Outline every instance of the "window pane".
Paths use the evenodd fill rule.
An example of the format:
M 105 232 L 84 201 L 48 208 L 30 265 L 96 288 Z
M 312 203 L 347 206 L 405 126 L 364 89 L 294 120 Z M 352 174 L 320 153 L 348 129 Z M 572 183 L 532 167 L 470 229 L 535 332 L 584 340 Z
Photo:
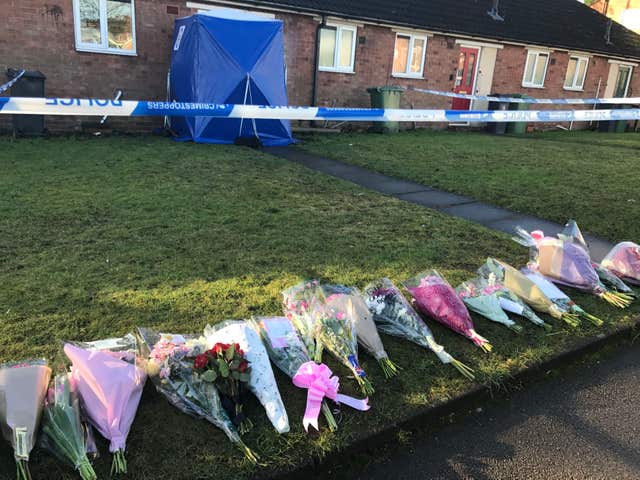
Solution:
M 395 44 L 394 52 L 393 73 L 406 73 L 407 69 L 407 66 L 409 50 L 410 38 L 405 36 L 397 36 Z
M 423 69 L 423 56 L 425 44 L 424 39 L 414 39 L 414 43 L 413 48 L 411 60 L 411 73 L 422 73 Z
M 533 81 L 533 77 L 534 69 L 535 65 L 536 55 L 532 53 L 529 53 L 527 57 L 526 69 L 524 79 L 524 83 L 530 83 Z
M 339 50 L 339 57 L 338 62 L 340 67 L 344 67 L 348 68 L 352 66 L 353 43 L 355 39 L 354 38 L 354 32 L 351 30 L 341 29 L 340 41 Z
M 320 48 L 319 65 L 322 67 L 334 67 L 334 60 L 336 44 L 336 29 L 321 28 L 320 43 Z
M 630 67 L 620 66 L 619 69 L 618 74 L 614 96 L 617 97 L 624 97 L 626 93 L 627 86 L 630 73 L 631 70 Z
M 99 0 L 79 0 L 80 28 L 81 43 L 97 44 L 101 44 L 101 34 L 100 15 Z
M 570 88 L 574 86 L 574 79 L 576 71 L 576 69 L 578 61 L 576 58 L 571 58 L 568 65 L 566 77 L 564 86 L 568 88 Z
M 133 39 L 132 12 L 132 0 L 107 0 L 107 24 L 109 44 L 109 48 L 115 48 L 125 50 L 134 50 Z
M 576 79 L 576 87 L 581 88 L 584 86 L 587 64 L 587 60 L 585 60 L 581 59 L 578 63 L 578 71 Z
M 475 74 L 475 65 L 476 55 L 474 54 L 470 54 L 467 68 L 466 75 L 465 83 L 467 87 L 470 87 L 471 85 L 472 80 Z
M 542 86 L 544 82 L 544 77 L 546 72 L 546 68 L 548 56 L 547 54 L 539 54 L 536 64 L 533 83 L 537 86 Z

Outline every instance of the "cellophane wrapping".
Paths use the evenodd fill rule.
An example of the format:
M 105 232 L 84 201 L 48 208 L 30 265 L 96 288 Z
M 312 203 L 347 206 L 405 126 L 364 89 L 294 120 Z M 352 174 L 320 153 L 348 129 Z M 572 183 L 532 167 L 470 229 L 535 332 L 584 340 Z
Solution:
M 67 372 L 55 375 L 54 384 L 50 389 L 45 404 L 42 425 L 42 434 L 40 438 L 40 445 L 55 456 L 59 460 L 78 471 L 83 480 L 94 480 L 96 475 L 87 455 L 87 449 L 85 441 L 85 434 L 81 419 L 79 398 Z
M 162 334 L 151 329 L 139 327 L 137 332 L 141 340 L 140 347 L 141 354 L 146 360 L 147 373 L 158 391 L 175 407 L 192 417 L 205 419 L 223 431 L 232 443 L 236 445 L 252 463 L 257 463 L 257 456 L 244 444 L 236 428 L 223 407 L 218 391 L 213 382 L 205 381 L 196 371 L 194 367 L 195 358 L 207 350 L 206 340 L 202 336 L 196 335 Z
M 44 359 L 31 359 L 18 362 L 7 363 L 0 365 L 0 424 L 4 438 L 12 445 L 16 462 L 18 480 L 26 480 L 31 478 L 28 469 L 29 456 L 35 444 L 44 401 L 46 395 L 51 374 L 51 370 Z
M 481 336 L 475 331 L 472 319 L 466 307 L 455 291 L 443 277 L 436 270 L 431 270 L 420 273 L 403 284 L 413 297 L 416 305 L 422 312 L 456 332 L 468 338 L 488 353 L 492 348 L 488 340 Z
M 249 389 L 258 399 L 265 409 L 269 419 L 278 433 L 285 433 L 289 431 L 289 423 L 287 413 L 280 394 L 271 366 L 268 353 L 257 332 L 244 321 L 235 321 L 231 320 L 211 325 L 207 325 L 204 331 L 204 335 L 208 348 L 212 348 L 216 343 L 238 343 L 243 351 L 247 360 L 251 364 L 250 378 L 248 384 Z

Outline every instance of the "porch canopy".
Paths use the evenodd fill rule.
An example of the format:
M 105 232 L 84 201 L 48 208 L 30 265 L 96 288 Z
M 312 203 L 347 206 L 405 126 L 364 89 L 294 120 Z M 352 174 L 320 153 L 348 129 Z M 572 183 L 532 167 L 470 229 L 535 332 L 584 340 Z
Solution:
M 286 88 L 282 22 L 243 12 L 222 9 L 215 11 L 197 14 L 176 20 L 170 70 L 169 101 L 186 102 L 267 105 L 275 106 L 288 105 Z M 287 145 L 293 142 L 290 124 L 288 120 L 242 119 L 233 119 L 206 117 L 172 117 L 171 128 L 177 135 L 178 140 L 205 143 L 233 144 L 238 138 L 257 138 L 265 146 Z

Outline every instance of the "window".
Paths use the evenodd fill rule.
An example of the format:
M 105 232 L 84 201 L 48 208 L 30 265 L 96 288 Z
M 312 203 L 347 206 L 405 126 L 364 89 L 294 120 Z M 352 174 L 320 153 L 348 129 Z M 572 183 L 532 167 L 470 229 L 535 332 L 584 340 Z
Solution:
M 614 98 L 623 98 L 627 95 L 633 67 L 626 65 L 618 65 L 618 72 L 614 92 Z
M 585 57 L 572 56 L 569 60 L 564 86 L 565 90 L 582 90 L 584 86 L 589 58 Z
M 81 51 L 130 55 L 136 55 L 135 34 L 134 0 L 73 0 L 76 50 Z
M 423 36 L 401 34 L 397 34 L 395 43 L 393 63 L 393 76 L 402 77 L 422 78 L 423 74 L 427 38 Z
M 329 71 L 350 73 L 354 72 L 354 68 L 356 37 L 357 30 L 355 26 L 345 25 L 330 25 L 322 28 L 320 34 L 320 44 L 319 69 L 323 71 Z
M 522 86 L 527 87 L 542 88 L 544 84 L 549 57 L 549 53 L 544 52 L 532 51 L 528 52 Z

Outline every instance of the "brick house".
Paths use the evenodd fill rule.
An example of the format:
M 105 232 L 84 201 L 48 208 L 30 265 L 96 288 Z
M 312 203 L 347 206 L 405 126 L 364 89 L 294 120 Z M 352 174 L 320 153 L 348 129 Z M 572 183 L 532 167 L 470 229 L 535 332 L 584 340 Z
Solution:
M 591 8 L 601 13 L 637 33 L 640 33 L 640 0 L 596 0 L 591 3 L 587 2 Z
M 640 36 L 615 23 L 608 29 L 609 19 L 575 0 L 397 0 L 393 2 L 378 0 L 215 0 L 3 0 L 4 14 L 0 26 L 0 71 L 16 67 L 42 71 L 46 76 L 46 96 L 111 98 L 116 89 L 122 89 L 127 99 L 164 99 L 175 19 L 199 11 L 220 8 L 244 9 L 281 19 L 284 25 L 289 100 L 291 105 L 368 106 L 369 100 L 365 87 L 391 84 L 472 93 L 524 93 L 538 98 L 640 96 Z M 428 108 L 485 108 L 487 103 L 452 101 L 446 98 L 411 92 L 405 95 L 403 107 Z M 138 119 L 111 119 L 113 126 L 144 130 L 161 124 L 160 118 Z M 54 131 L 80 128 L 83 118 L 47 118 L 47 127 Z M 0 129 L 9 127 L 8 118 L 0 118 Z

